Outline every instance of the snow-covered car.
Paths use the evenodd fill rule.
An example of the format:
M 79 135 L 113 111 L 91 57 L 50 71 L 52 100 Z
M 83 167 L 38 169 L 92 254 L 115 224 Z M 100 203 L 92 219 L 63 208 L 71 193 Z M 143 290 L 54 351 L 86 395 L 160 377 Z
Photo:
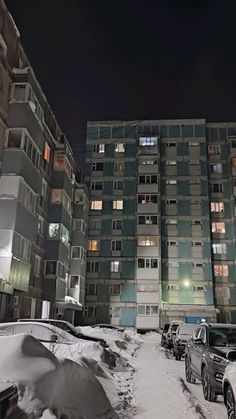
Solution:
M 118 326 L 110 324 L 94 324 L 96 325 L 91 325 L 91 327 L 96 328 L 106 328 L 119 331 L 122 332 L 126 331 L 125 330 L 125 328 Z
M 172 321 L 169 326 L 168 331 L 166 335 L 166 339 L 165 346 L 167 349 L 172 349 L 173 347 L 173 339 L 176 334 L 177 328 L 180 327 L 178 326 L 184 322 L 182 321 Z
M 184 356 L 187 342 L 191 338 L 193 333 L 196 328 L 196 324 L 188 324 L 184 323 L 179 325 L 176 331 L 176 334 L 177 335 L 173 336 L 173 356 L 174 354 L 176 360 L 181 360 L 181 357 Z
M 17 406 L 18 397 L 17 392 L 17 388 L 16 386 L 9 383 L 4 382 L 0 382 L 0 418 L 2 419 L 6 418 L 12 413 L 13 413 Z
M 69 322 L 68 321 L 52 319 L 19 319 L 18 322 L 29 322 L 49 324 L 63 330 L 68 333 L 74 337 L 85 340 L 91 341 L 98 342 L 104 347 L 108 347 L 108 346 L 105 340 L 100 338 L 96 337 L 89 336 L 83 333 Z
M 65 331 L 54 326 L 53 325 L 33 322 L 11 322 L 7 323 L 0 323 L 0 335 L 6 336 L 8 335 L 27 334 L 32 336 L 38 340 L 42 342 L 49 343 L 61 343 L 72 344 L 76 343 L 77 339 Z
M 226 367 L 222 385 L 224 401 L 227 410 L 228 416 L 229 419 L 236 419 L 236 366 L 236 362 L 232 362 Z
M 228 366 L 230 362 L 236 359 L 236 324 L 226 324 L 204 323 L 199 325 L 195 330 L 192 338 L 188 342 L 186 347 L 185 366 L 186 380 L 191 383 L 195 383 L 196 379 L 200 380 L 202 383 L 204 398 L 208 401 L 215 402 L 218 395 L 222 395 L 222 382 L 226 367 Z

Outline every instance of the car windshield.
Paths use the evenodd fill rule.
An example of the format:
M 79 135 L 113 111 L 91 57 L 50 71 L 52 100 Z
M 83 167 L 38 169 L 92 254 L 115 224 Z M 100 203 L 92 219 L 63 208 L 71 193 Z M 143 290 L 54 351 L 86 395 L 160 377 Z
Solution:
M 171 327 L 171 331 L 174 332 L 176 331 L 179 325 L 180 324 L 173 324 Z
M 209 344 L 212 346 L 236 346 L 236 328 L 229 328 L 224 327 L 220 328 L 213 328 L 209 330 Z
M 178 334 L 180 335 L 184 335 L 191 336 L 193 333 L 196 327 L 196 325 L 188 324 L 184 324 L 179 327 L 179 331 Z

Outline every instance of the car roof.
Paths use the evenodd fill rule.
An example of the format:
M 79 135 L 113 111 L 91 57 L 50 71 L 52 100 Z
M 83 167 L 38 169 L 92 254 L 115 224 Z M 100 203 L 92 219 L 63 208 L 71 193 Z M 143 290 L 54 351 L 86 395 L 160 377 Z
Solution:
M 0 323 L 0 328 L 1 330 L 2 326 L 9 327 L 11 326 L 24 325 L 24 326 L 28 324 L 28 325 L 32 325 L 35 326 L 35 325 L 47 328 L 55 331 L 56 333 L 58 330 L 58 333 L 64 331 L 53 325 L 47 323 L 41 322 L 31 322 L 33 321 L 25 322 L 20 322 L 16 321 L 18 322 L 12 322 Z

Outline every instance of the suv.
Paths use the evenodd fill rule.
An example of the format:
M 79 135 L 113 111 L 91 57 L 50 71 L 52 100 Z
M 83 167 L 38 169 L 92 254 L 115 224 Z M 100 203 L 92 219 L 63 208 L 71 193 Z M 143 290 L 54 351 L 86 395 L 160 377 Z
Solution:
M 172 321 L 169 326 L 168 331 L 166 335 L 166 337 L 165 348 L 170 349 L 174 348 L 173 347 L 173 337 L 175 337 L 177 329 L 179 326 L 179 325 L 183 323 L 182 321 Z
M 188 324 L 184 323 L 180 325 L 179 325 L 177 329 L 175 337 L 173 339 L 173 356 L 174 354 L 176 360 L 181 360 L 181 357 L 184 356 L 186 347 L 187 341 L 189 341 L 192 336 L 193 333 L 197 326 L 196 324 Z
M 6 418 L 16 409 L 18 400 L 17 392 L 17 388 L 16 386 L 9 383 L 4 382 L 0 382 L 0 419 L 2 419 Z
M 204 398 L 208 401 L 215 402 L 218 395 L 222 395 L 222 382 L 226 366 L 232 361 L 236 361 L 236 325 L 226 324 L 218 324 L 204 323 L 197 327 L 192 337 L 186 345 L 185 368 L 186 380 L 190 383 L 195 383 L 198 378 L 202 383 Z

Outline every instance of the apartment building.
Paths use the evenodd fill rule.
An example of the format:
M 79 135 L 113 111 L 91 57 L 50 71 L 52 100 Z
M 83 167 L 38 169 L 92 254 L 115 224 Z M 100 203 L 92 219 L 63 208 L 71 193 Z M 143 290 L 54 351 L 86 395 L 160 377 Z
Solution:
M 0 155 L 2 160 L 0 182 L 0 320 L 12 320 L 20 318 L 63 317 L 72 321 L 81 318 L 85 286 L 84 281 L 75 282 L 75 276 L 85 278 L 86 255 L 79 255 L 77 265 L 71 264 L 71 244 L 75 240 L 76 245 L 86 249 L 86 230 L 82 230 L 83 224 L 77 226 L 78 234 L 73 234 L 73 212 L 82 218 L 87 211 L 79 209 L 80 205 L 77 201 L 78 189 L 85 201 L 86 189 L 80 182 L 72 150 L 66 138 L 61 130 L 20 44 L 18 31 L 2 1 L 0 5 L 4 11 L 1 15 L 1 33 L 0 44 L 3 48 L 6 71 L 2 80 L 3 92 L 8 91 L 10 96 L 4 95 L 4 102 L 0 102 L 3 118 L 3 127 L 0 132 L 1 138 L 1 150 Z
M 235 267 L 235 212 L 236 168 L 236 123 L 208 124 L 205 119 L 187 120 L 117 121 L 89 122 L 87 128 L 86 180 L 90 198 L 89 227 L 85 313 L 87 322 L 108 322 L 145 329 L 156 328 L 160 322 L 179 318 L 190 322 L 206 319 L 236 322 Z

